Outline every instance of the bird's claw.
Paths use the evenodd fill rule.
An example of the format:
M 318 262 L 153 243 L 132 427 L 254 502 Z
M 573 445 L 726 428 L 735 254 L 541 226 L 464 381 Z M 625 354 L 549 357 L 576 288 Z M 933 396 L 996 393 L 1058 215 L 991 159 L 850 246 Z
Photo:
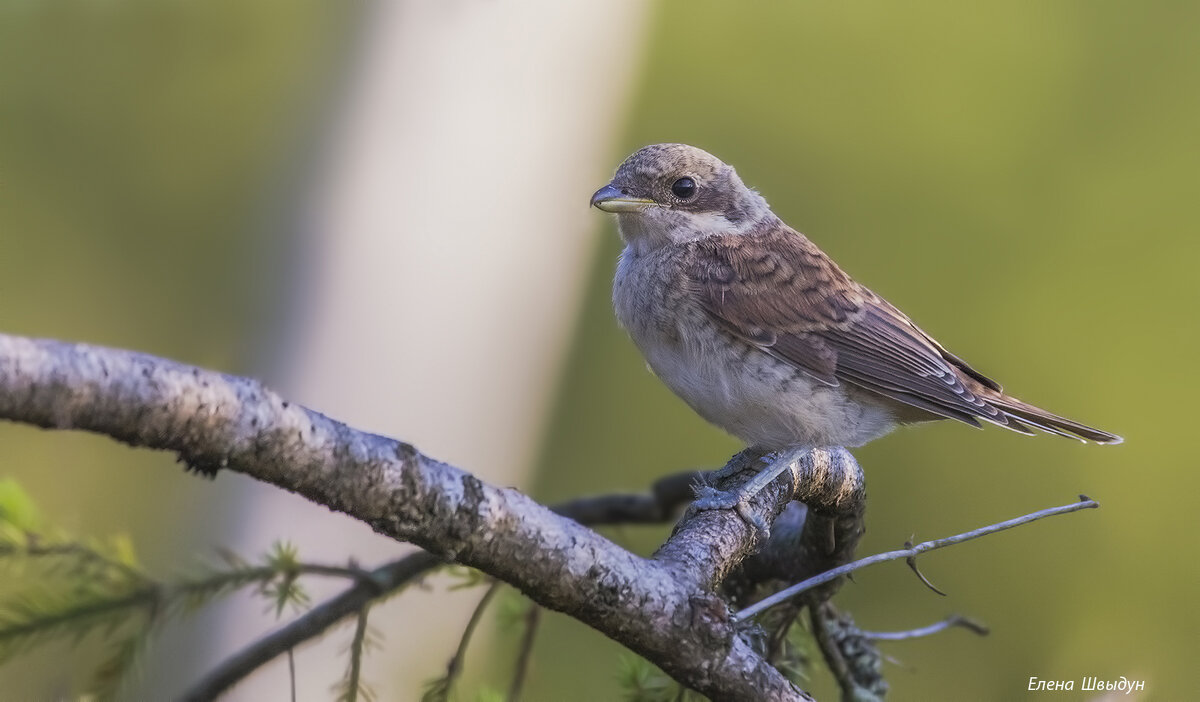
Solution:
M 766 521 L 752 511 L 749 502 L 751 495 L 744 494 L 742 490 L 721 491 L 708 485 L 702 485 L 695 488 L 697 499 L 692 502 L 689 511 L 734 510 L 743 521 L 753 529 L 761 533 L 764 539 L 769 538 L 770 528 Z

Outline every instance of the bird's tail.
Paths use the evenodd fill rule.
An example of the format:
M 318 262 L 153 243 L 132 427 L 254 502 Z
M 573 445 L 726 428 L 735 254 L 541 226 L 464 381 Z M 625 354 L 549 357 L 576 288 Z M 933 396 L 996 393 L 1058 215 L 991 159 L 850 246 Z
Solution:
M 1061 436 L 1103 444 L 1119 444 L 1123 442 L 1122 437 L 1083 424 L 1051 413 L 1000 392 L 993 392 L 986 395 L 987 402 L 1003 412 L 1008 421 L 1007 427 L 1019 432 L 1031 434 L 1030 427 Z

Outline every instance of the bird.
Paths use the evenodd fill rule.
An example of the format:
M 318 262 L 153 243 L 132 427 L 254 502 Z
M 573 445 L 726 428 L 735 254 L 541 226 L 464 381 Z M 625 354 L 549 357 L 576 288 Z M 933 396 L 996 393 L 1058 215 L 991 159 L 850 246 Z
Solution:
M 765 454 L 806 447 L 858 447 L 904 425 L 950 418 L 979 428 L 986 423 L 1029 435 L 1037 431 L 1099 444 L 1118 444 L 1123 438 L 1018 400 L 936 341 L 896 307 L 855 280 L 805 236 L 782 221 L 758 192 L 746 186 L 732 167 L 706 151 L 683 143 L 645 145 L 619 165 L 612 180 L 593 194 L 590 205 L 615 216 L 623 244 L 612 286 L 615 316 L 641 352 L 652 372 L 700 416 Z

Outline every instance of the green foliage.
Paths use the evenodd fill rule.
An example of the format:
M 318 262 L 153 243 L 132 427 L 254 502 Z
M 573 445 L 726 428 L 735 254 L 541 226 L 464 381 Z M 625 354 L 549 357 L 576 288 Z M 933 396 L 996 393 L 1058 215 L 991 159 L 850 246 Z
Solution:
M 701 695 L 681 686 L 655 666 L 639 656 L 627 653 L 620 656 L 617 678 L 623 697 L 628 702 L 698 702 L 707 699 Z
M 285 607 L 291 605 L 295 611 L 302 611 L 310 606 L 311 600 L 298 581 L 301 566 L 295 546 L 287 542 L 276 542 L 265 558 L 268 567 L 276 571 L 280 576 L 265 582 L 259 591 L 274 603 L 276 617 L 281 616 Z
M 454 687 L 463 669 L 465 656 L 471 639 L 477 626 L 496 595 L 503 587 L 502 583 L 491 579 L 478 571 L 455 566 L 446 570 L 458 581 L 450 586 L 449 590 L 457 590 L 478 585 L 488 585 L 488 589 L 481 598 L 464 629 L 459 645 L 447 666 L 445 674 L 437 678 L 427 681 L 423 686 L 421 702 L 449 702 L 452 698 Z M 479 699 L 489 699 L 500 694 L 490 689 L 484 689 L 476 693 Z
M 815 642 L 810 632 L 800 625 L 804 620 L 800 615 L 800 610 L 793 606 L 771 608 L 759 616 L 758 625 L 763 633 L 763 652 L 769 661 L 792 682 L 802 687 L 807 684 L 812 661 L 817 658 Z
M 340 702 L 357 702 L 360 698 L 366 702 L 375 702 L 375 694 L 368 684 L 362 679 L 361 670 L 363 656 L 367 651 L 377 649 L 380 643 L 380 634 L 367 626 L 368 607 L 360 611 L 356 624 L 354 636 L 347 650 L 349 657 L 347 672 L 343 679 L 334 687 L 338 695 L 336 699 Z
M 294 545 L 278 541 L 255 564 L 229 551 L 220 552 L 220 563 L 208 565 L 185 577 L 162 581 L 145 571 L 138 563 L 133 543 L 123 534 L 103 540 L 78 538 L 40 526 L 37 507 L 14 481 L 0 483 L 0 570 L 8 575 L 0 592 L 0 665 L 53 640 L 65 640 L 75 646 L 88 637 L 97 638 L 105 645 L 105 656 L 92 672 L 85 694 L 98 701 L 121 699 L 124 685 L 136 668 L 151 634 L 166 621 L 191 614 L 211 602 L 243 588 L 252 588 L 281 616 L 285 608 L 305 610 L 310 601 L 299 581 L 304 574 L 315 573 L 358 579 L 364 575 L 358 568 L 321 566 L 302 562 Z M 349 650 L 350 668 L 340 690 L 340 699 L 372 701 L 373 695 L 360 677 L 362 654 L 378 646 L 378 635 L 367 627 L 366 610 L 362 612 Z
M 455 581 L 455 582 L 448 587 L 449 591 L 454 591 L 473 588 L 482 585 L 491 583 L 492 579 L 481 571 L 476 569 L 458 565 L 453 565 L 445 567 L 442 572 Z
M 97 700 L 117 699 L 127 672 L 134 668 L 160 608 L 163 591 L 139 568 L 131 541 L 120 536 L 104 540 L 80 540 L 39 528 L 38 509 L 14 481 L 4 481 L 0 486 L 0 566 L 9 576 L 0 598 L 0 665 L 53 639 L 66 639 L 75 644 L 92 635 L 100 635 L 112 648 L 94 672 L 86 692 Z
M 531 601 L 520 592 L 512 588 L 505 588 L 499 600 L 496 610 L 496 626 L 500 632 L 513 633 L 520 631 L 523 627 L 527 616 Z
M 0 530 L 36 530 L 40 522 L 40 516 L 37 509 L 20 484 L 10 478 L 0 480 Z M 0 531 L 0 541 L 5 540 L 6 531 Z
M 115 700 L 121 698 L 120 693 L 126 680 L 136 677 L 140 672 L 139 666 L 149 638 L 145 635 L 133 635 L 116 642 L 105 657 L 93 672 L 89 693 L 97 700 Z

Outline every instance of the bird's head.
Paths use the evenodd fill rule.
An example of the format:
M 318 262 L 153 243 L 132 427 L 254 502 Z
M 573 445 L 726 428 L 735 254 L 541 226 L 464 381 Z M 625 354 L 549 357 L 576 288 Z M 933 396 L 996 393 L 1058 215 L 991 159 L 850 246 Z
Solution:
M 630 156 L 619 166 L 613 179 L 592 196 L 590 204 L 604 211 L 617 214 L 622 238 L 637 251 L 650 251 L 671 243 L 679 243 L 717 234 L 735 234 L 747 232 L 772 215 L 764 199 L 743 184 L 733 168 L 707 152 L 685 144 L 659 144 L 644 147 Z

